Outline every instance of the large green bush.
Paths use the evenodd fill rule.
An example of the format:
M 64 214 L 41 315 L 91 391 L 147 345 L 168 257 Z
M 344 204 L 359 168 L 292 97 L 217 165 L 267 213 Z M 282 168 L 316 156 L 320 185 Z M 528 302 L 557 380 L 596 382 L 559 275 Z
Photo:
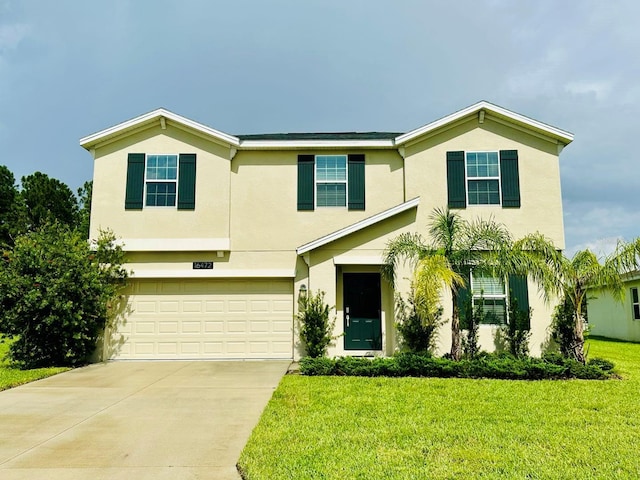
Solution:
M 124 285 L 127 274 L 121 266 L 124 259 L 122 250 L 114 244 L 113 234 L 102 233 L 93 249 L 81 233 L 59 224 L 47 224 L 34 231 L 18 237 L 12 251 L 4 251 L 0 265 L 0 332 L 14 339 L 9 351 L 9 358 L 22 367 L 29 368 L 52 366 L 75 366 L 87 362 L 95 349 L 98 336 L 104 328 L 111 311 L 117 301 L 119 289 Z
M 306 357 L 300 361 L 300 372 L 305 375 L 337 375 L 344 376 L 431 377 L 484 378 L 522 380 L 565 379 L 575 378 L 584 379 L 605 379 L 614 377 L 613 366 L 610 362 L 595 359 L 585 365 L 577 361 L 559 356 L 554 356 L 549 358 L 515 357 L 509 354 L 481 354 L 476 357 L 457 361 L 451 359 L 411 353 L 401 353 L 393 357 L 383 358 L 343 357 L 332 359 L 317 359 Z
M 315 295 L 311 292 L 306 296 L 300 299 L 300 309 L 297 317 L 299 322 L 300 332 L 300 337 L 304 345 L 306 352 L 309 357 L 316 358 L 324 356 L 327 348 L 334 337 L 332 336 L 335 324 L 335 320 L 330 320 L 330 313 L 331 307 L 325 303 L 324 298 L 325 292 L 319 291 Z

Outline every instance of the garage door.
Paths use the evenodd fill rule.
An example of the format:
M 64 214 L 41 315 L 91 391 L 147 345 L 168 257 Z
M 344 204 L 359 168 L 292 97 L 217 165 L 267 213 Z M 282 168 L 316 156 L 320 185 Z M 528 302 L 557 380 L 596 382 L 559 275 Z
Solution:
M 291 280 L 252 280 L 134 280 L 130 288 L 129 303 L 130 311 L 111 337 L 111 344 L 108 348 L 110 358 L 127 359 L 177 359 L 206 358 L 248 359 L 255 358 L 292 359 L 293 295 L 293 285 Z

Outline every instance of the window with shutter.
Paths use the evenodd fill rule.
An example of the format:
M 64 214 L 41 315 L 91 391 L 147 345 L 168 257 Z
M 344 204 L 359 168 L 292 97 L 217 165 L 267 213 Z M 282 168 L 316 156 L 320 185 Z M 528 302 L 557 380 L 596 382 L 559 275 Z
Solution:
M 346 207 L 350 210 L 365 210 L 365 156 L 361 154 L 354 154 L 350 155 L 298 155 L 298 210 L 312 210 L 316 207 Z
M 176 207 L 181 210 L 193 210 L 195 206 L 196 154 L 140 154 L 128 154 L 128 164 L 125 209 L 131 210 L 146 207 Z
M 504 150 L 500 151 L 457 151 L 447 152 L 447 174 L 448 202 L 449 208 L 464 208 L 468 205 L 500 205 L 505 208 L 519 208 L 521 203 L 520 194 L 518 159 L 518 152 L 514 150 Z

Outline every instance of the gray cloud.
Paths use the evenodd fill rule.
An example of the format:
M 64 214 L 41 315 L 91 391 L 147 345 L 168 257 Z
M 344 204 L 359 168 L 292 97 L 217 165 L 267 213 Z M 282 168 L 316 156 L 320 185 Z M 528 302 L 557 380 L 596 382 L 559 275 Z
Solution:
M 161 106 L 229 133 L 250 133 L 295 131 L 378 130 L 407 131 L 483 99 L 575 133 L 576 139 L 561 155 L 561 165 L 567 246 L 596 245 L 599 239 L 640 236 L 637 194 L 640 184 L 633 143 L 640 106 L 640 29 L 636 28 L 640 5 L 633 1 L 515 2 L 505 0 L 446 2 L 407 0 L 396 2 L 326 0 L 257 2 L 170 1 L 166 0 L 97 2 L 32 0 L 28 2 L 0 0 L 0 159 L 19 177 L 40 169 L 75 188 L 91 177 L 91 157 L 76 144 L 80 137 Z

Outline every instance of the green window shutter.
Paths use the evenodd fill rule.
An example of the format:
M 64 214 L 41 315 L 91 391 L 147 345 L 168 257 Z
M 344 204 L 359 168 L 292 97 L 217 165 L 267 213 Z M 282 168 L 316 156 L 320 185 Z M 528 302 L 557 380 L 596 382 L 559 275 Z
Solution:
M 195 195 L 196 173 L 196 154 L 179 154 L 178 195 L 178 199 L 177 206 L 178 210 L 195 210 Z
M 348 156 L 348 210 L 365 210 L 365 154 L 354 154 Z
M 458 288 L 457 305 L 459 310 L 460 320 L 460 327 L 465 330 L 468 326 L 467 317 L 467 311 L 471 306 L 471 299 L 472 301 L 470 286 L 470 271 L 467 267 L 463 272 L 459 272 L 465 281 L 465 285 Z
M 139 210 L 143 208 L 144 179 L 145 161 L 145 153 L 128 153 L 128 160 L 126 186 L 125 209 L 128 210 Z
M 447 152 L 447 176 L 448 198 L 448 204 L 449 208 L 466 208 L 466 196 L 465 173 L 465 160 L 463 151 L 454 151 L 452 152 Z
M 502 184 L 502 207 L 517 208 L 521 207 L 520 194 L 519 177 L 518 158 L 518 154 L 517 150 L 504 150 L 500 152 L 500 172 Z
M 524 312 L 528 312 L 529 308 L 529 301 L 527 279 L 526 275 L 510 275 L 508 280 L 510 296 L 514 297 L 518 304 L 518 310 Z M 528 325 L 523 325 L 524 329 L 530 330 L 530 325 L 528 321 Z
M 298 155 L 298 195 L 297 210 L 314 210 L 314 179 L 315 159 L 315 155 Z

